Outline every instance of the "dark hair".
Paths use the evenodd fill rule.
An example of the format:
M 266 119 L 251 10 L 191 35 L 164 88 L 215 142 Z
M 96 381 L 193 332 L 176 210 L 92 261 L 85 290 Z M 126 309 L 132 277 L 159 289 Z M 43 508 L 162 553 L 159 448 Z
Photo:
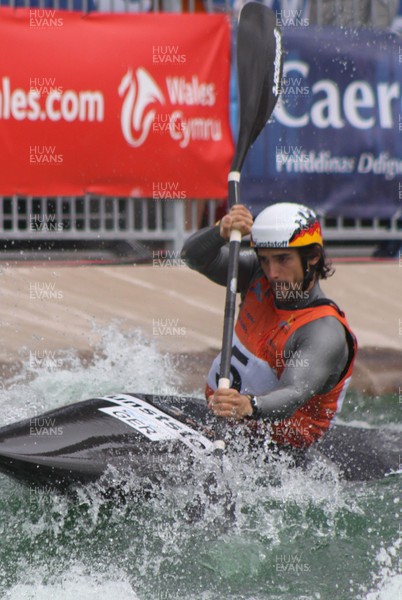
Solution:
M 324 248 L 318 244 L 314 243 L 307 246 L 298 248 L 301 259 L 303 264 L 305 264 L 310 260 L 316 257 L 319 255 L 320 257 L 316 265 L 314 265 L 314 270 L 317 276 L 317 279 L 326 279 L 334 274 L 335 270 L 333 267 L 331 262 L 326 255 Z

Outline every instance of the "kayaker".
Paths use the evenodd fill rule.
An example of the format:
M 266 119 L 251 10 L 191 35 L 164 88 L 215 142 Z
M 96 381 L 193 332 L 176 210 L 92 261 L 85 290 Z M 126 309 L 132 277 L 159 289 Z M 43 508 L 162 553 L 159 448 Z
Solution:
M 332 300 L 327 299 L 318 282 L 332 275 L 333 271 L 325 255 L 320 225 L 315 212 L 306 206 L 292 203 L 278 203 L 265 208 L 254 220 L 250 212 L 244 205 L 234 205 L 216 226 L 204 228 L 192 235 L 184 245 L 181 255 L 189 267 L 196 270 L 218 284 L 226 286 L 229 251 L 228 239 L 232 228 L 240 230 L 243 236 L 251 235 L 251 248 L 240 251 L 237 291 L 241 294 L 241 303 L 234 333 L 231 363 L 231 389 L 217 389 L 220 369 L 220 353 L 214 360 L 209 373 L 206 394 L 208 405 L 215 415 L 245 422 L 258 435 L 268 432 L 276 445 L 294 448 L 307 448 L 325 433 L 341 406 L 351 378 L 357 343 L 343 313 Z

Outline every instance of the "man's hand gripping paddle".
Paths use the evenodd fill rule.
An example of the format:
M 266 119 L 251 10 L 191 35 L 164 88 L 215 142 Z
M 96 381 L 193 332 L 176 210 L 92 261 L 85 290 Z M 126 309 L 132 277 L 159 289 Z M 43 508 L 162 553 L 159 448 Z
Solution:
M 237 63 L 240 109 L 240 126 L 235 152 L 228 179 L 229 206 L 240 203 L 239 192 L 240 174 L 247 152 L 266 124 L 277 102 L 280 91 L 282 71 L 282 58 L 281 35 L 276 23 L 276 16 L 272 10 L 260 3 L 250 2 L 245 5 L 240 14 L 237 41 Z M 240 231 L 232 230 L 230 238 L 229 260 L 225 308 L 219 388 L 230 389 L 230 369 L 236 301 L 238 265 L 241 237 Z

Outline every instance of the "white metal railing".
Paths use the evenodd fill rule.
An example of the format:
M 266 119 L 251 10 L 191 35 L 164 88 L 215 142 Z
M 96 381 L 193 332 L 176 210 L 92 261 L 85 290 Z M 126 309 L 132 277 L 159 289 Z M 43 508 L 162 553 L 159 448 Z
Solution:
M 383 241 L 402 240 L 402 214 L 400 213 L 391 218 L 361 218 L 329 217 L 321 219 L 323 236 L 326 241 L 365 241 L 370 242 Z
M 81 198 L 66 198 L 62 197 L 52 198 L 0 198 L 0 240 L 98 240 L 161 241 L 171 250 L 179 251 L 188 235 L 199 229 L 203 213 L 206 208 L 207 224 L 214 224 L 216 203 L 212 200 L 205 201 L 173 200 L 158 200 L 131 198 L 113 198 L 85 196 Z
M 399 4 L 399 0 L 309 0 L 309 6 L 307 11 L 307 15 L 310 24 L 338 26 L 369 26 L 381 28 L 386 28 L 391 26 L 397 13 Z
M 157 200 L 130 198 L 113 198 L 85 196 L 81 198 L 0 198 L 0 240 L 96 240 L 159 241 L 165 243 L 169 249 L 178 251 L 188 236 L 199 228 L 203 223 L 210 225 L 215 223 L 216 202 L 212 200 L 205 201 L 173 200 Z M 358 218 L 321 216 L 324 238 L 328 241 L 369 241 L 402 239 L 402 210 L 391 218 Z

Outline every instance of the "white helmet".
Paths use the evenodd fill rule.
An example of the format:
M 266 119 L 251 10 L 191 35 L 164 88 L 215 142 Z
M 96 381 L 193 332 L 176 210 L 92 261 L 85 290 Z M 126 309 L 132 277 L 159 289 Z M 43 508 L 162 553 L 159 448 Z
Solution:
M 301 247 L 316 243 L 323 247 L 323 241 L 320 224 L 316 214 L 312 209 L 300 204 L 283 202 L 284 203 L 277 203 L 266 208 L 257 216 L 253 223 L 251 235 L 251 247 L 260 248 Z

